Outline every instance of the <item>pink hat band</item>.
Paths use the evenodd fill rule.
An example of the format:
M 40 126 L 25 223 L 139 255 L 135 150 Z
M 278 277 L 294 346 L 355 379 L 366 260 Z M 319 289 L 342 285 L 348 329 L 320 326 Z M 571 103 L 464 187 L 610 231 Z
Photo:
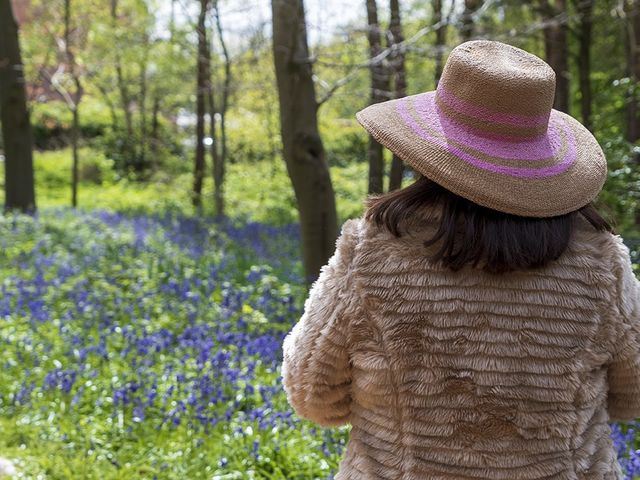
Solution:
M 561 119 L 555 117 L 547 135 L 533 137 L 518 140 L 519 150 L 513 150 L 513 141 L 505 139 L 503 134 L 495 134 L 477 129 L 471 129 L 439 113 L 437 104 L 433 99 L 435 95 L 431 93 L 418 98 L 405 97 L 397 105 L 398 113 L 404 121 L 418 136 L 426 141 L 437 145 L 471 165 L 498 174 L 526 178 L 537 178 L 556 175 L 566 170 L 575 161 L 576 155 L 575 147 L 576 141 L 574 135 Z
M 543 114 L 530 116 L 514 113 L 499 112 L 486 107 L 476 105 L 460 99 L 450 92 L 440 83 L 436 91 L 435 102 L 443 116 L 454 122 L 459 123 L 474 131 L 481 136 L 485 135 L 494 138 L 501 138 L 508 141 L 524 140 L 542 136 L 546 133 L 549 120 L 550 112 Z

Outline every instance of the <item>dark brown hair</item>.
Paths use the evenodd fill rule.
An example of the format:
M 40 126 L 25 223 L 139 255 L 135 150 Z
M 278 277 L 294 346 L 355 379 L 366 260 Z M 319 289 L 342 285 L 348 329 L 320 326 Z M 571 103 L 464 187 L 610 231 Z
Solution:
M 576 215 L 582 215 L 596 230 L 614 232 L 612 225 L 600 215 L 594 205 L 590 203 L 578 210 L 564 215 L 546 218 L 523 217 L 504 213 L 481 206 L 455 194 L 423 176 L 419 176 L 417 180 L 410 186 L 381 195 L 367 197 L 365 218 L 385 228 L 396 237 L 401 237 L 401 224 L 424 206 L 440 207 L 439 225 L 433 236 L 424 242 L 425 248 L 441 242 L 439 250 L 430 258 L 453 270 L 458 270 L 468 263 L 475 267 L 484 259 L 483 270 L 497 273 L 541 267 L 550 261 L 559 258 L 569 244 Z

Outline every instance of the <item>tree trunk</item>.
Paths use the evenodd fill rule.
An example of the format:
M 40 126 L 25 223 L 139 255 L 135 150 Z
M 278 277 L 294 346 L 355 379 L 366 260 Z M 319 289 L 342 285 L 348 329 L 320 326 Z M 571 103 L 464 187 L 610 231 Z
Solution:
M 227 159 L 226 115 L 228 108 L 231 79 L 231 59 L 224 39 L 222 26 L 219 11 L 218 0 L 215 0 L 215 10 L 214 12 L 217 31 L 224 59 L 224 78 L 222 90 L 222 98 L 220 112 L 220 150 L 219 155 L 214 156 L 214 170 L 213 174 L 214 182 L 214 195 L 216 215 L 220 217 L 224 216 L 224 183 L 225 167 Z M 216 152 L 219 145 L 214 140 L 213 147 Z
M 148 140 L 147 137 L 147 113 L 146 108 L 147 86 L 147 60 L 145 59 L 140 66 L 140 146 L 139 162 L 137 162 L 137 172 L 142 173 L 146 167 L 146 149 Z
M 79 114 L 77 106 L 72 110 L 73 120 L 71 133 L 72 155 L 72 207 L 77 207 L 78 203 L 78 185 L 79 175 L 78 171 L 79 163 L 78 147 L 79 137 Z
M 212 139 L 212 143 L 210 149 L 212 160 L 212 173 L 214 184 L 214 208 L 217 213 L 218 209 L 218 192 L 217 188 L 220 175 L 220 167 L 221 163 L 220 159 L 219 138 L 217 127 L 217 121 L 216 116 L 217 112 L 217 108 L 214 89 L 213 84 L 214 86 L 214 66 L 212 60 L 212 56 L 213 52 L 210 48 L 208 52 L 209 58 L 210 73 L 208 94 L 207 96 L 210 115 L 209 117 L 210 123 L 210 136 Z M 215 9 L 217 6 L 217 1 L 214 7 Z
M 175 36 L 175 16 L 176 18 L 175 6 L 176 0 L 170 0 L 170 16 L 169 23 L 170 41 L 174 42 L 173 41 Z
M 133 139 L 133 124 L 132 113 L 130 107 L 131 100 L 127 85 L 127 83 L 124 78 L 120 57 L 119 53 L 116 53 L 116 68 L 118 87 L 120 93 L 121 105 L 124 114 L 126 131 L 129 139 Z
M 544 27 L 543 32 L 545 47 L 545 55 L 547 63 L 552 67 L 556 74 L 556 92 L 554 104 L 554 108 L 564 112 L 569 113 L 569 86 L 568 49 L 567 36 L 568 28 L 566 15 L 567 11 L 566 6 L 566 0 L 539 0 L 539 6 L 543 19 L 548 24 Z
M 577 10 L 580 16 L 579 25 L 579 49 L 578 64 L 581 99 L 582 124 L 592 131 L 591 116 L 592 99 L 590 78 L 591 66 L 591 49 L 592 15 L 594 0 L 576 0 L 577 4 Z
M 103 99 L 107 106 L 109 110 L 111 118 L 111 123 L 113 130 L 117 129 L 118 125 L 118 120 L 115 106 L 113 102 L 110 97 L 109 92 L 106 87 L 98 82 L 95 82 L 97 88 L 101 94 Z
M 71 132 L 72 148 L 72 194 L 71 199 L 72 207 L 77 207 L 78 203 L 78 187 L 79 151 L 78 153 L 80 132 L 79 119 L 79 107 L 83 93 L 83 89 L 78 72 L 74 54 L 71 47 L 71 0 L 65 0 L 64 7 L 64 14 L 65 18 L 64 33 L 65 60 L 75 86 L 75 90 L 70 98 L 68 105 L 72 112 L 73 119 Z
M 26 102 L 25 81 L 24 77 L 18 37 L 18 27 L 13 14 L 10 0 L 0 0 L 0 115 L 4 148 L 5 162 L 5 210 L 17 209 L 28 212 L 36 209 L 33 165 L 32 150 L 32 137 L 29 113 Z
M 368 194 L 374 194 L 383 193 L 383 188 L 384 166 L 383 147 L 370 134 L 368 147 L 369 173 Z M 371 89 L 370 104 L 380 103 L 390 98 L 390 93 L 389 76 L 387 68 L 383 61 L 370 64 Z M 382 50 L 381 33 L 377 11 L 377 4 L 376 0 L 366 0 L 368 24 L 368 37 L 370 53 L 370 59 L 373 59 L 380 54 Z
M 210 114 L 210 136 L 212 139 L 212 143 L 210 149 L 212 160 L 212 173 L 214 184 L 214 208 L 217 216 L 221 216 L 224 215 L 224 206 L 222 201 L 223 197 L 219 189 L 219 184 L 221 176 L 221 167 L 220 150 L 218 146 L 219 141 L 219 137 L 217 129 L 216 115 L 217 113 L 216 108 L 215 95 L 213 89 L 207 95 Z
M 640 78 L 640 2 L 637 0 L 624 0 L 625 15 L 627 66 L 626 64 L 627 74 L 631 81 L 629 91 L 629 97 L 626 106 L 626 137 L 628 142 L 635 144 L 640 138 L 640 109 L 638 97 L 638 93 Z M 636 209 L 634 217 L 636 226 L 640 226 L 640 209 Z M 640 162 L 640 155 L 635 152 L 634 157 L 636 168 Z
M 402 29 L 400 13 L 399 0 L 390 0 L 390 19 L 389 30 L 390 48 L 396 47 L 391 57 L 394 89 L 394 98 L 403 98 L 406 94 L 406 83 L 405 54 L 402 48 L 398 47 L 404 40 Z M 389 191 L 395 190 L 401 188 L 404 165 L 402 161 L 395 153 L 392 158 L 391 168 L 389 178 Z
M 627 33 L 626 37 L 627 63 L 627 76 L 631 79 L 630 96 L 627 103 L 626 114 L 626 138 L 631 143 L 635 143 L 640 137 L 640 109 L 638 103 L 638 83 L 640 80 L 640 6 L 638 0 L 625 0 L 626 26 Z
M 321 268 L 335 251 L 335 243 L 338 232 L 335 199 L 330 174 L 317 124 L 317 104 L 314 87 L 311 61 L 309 57 L 303 0 L 272 0 L 273 38 L 274 59 L 279 98 L 283 154 L 297 200 L 301 225 L 303 260 L 305 271 L 305 279 L 308 285 L 316 279 Z
M 463 42 L 468 41 L 472 38 L 474 34 L 474 30 L 473 13 L 479 8 L 480 4 L 479 0 L 464 0 L 464 10 L 462 16 L 462 23 L 460 31 L 460 34 Z
M 208 65 L 209 51 L 206 28 L 206 17 L 208 9 L 208 0 L 200 0 L 200 11 L 197 28 L 198 40 L 197 79 L 196 106 L 196 141 L 194 171 L 194 179 L 192 201 L 194 206 L 198 208 L 202 207 L 202 190 L 204 178 L 205 166 L 205 151 L 204 147 L 205 121 L 205 101 L 206 95 L 209 89 L 208 82 Z
M 435 48 L 435 85 L 437 86 L 443 70 L 444 65 L 443 58 L 443 50 L 446 39 L 446 26 L 443 22 L 443 9 L 442 0 L 433 0 L 433 9 L 434 19 L 433 17 L 434 24 L 440 24 L 435 31 L 436 35 Z
M 156 172 L 158 165 L 158 160 L 157 162 L 158 155 L 159 133 L 159 122 L 160 100 L 157 93 L 153 95 L 152 117 L 150 139 L 150 152 L 152 157 L 150 162 L 152 171 Z
M 114 40 L 114 57 L 116 74 L 118 90 L 120 95 L 120 102 L 125 121 L 126 137 L 124 140 L 125 167 L 131 166 L 135 161 L 133 117 L 131 109 L 131 96 L 128 88 L 128 84 L 124 76 L 120 51 L 121 45 L 119 44 L 117 31 L 118 27 L 118 19 L 117 14 L 118 4 L 118 0 L 111 0 L 111 14 L 112 32 Z

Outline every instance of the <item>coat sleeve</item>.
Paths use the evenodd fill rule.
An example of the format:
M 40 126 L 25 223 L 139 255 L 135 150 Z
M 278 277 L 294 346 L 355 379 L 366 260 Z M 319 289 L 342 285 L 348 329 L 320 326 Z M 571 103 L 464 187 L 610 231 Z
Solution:
M 616 313 L 618 317 L 614 330 L 615 336 L 612 358 L 608 366 L 608 380 L 609 384 L 608 401 L 608 409 L 611 421 L 619 421 L 632 420 L 640 417 L 640 285 L 633 272 L 628 248 L 623 244 L 621 239 L 617 236 L 616 269 L 617 286 L 616 290 L 617 306 Z
M 326 265 L 322 267 L 319 276 L 312 286 L 304 306 L 303 315 L 284 339 L 283 346 L 282 383 L 290 404 L 298 415 L 322 426 L 336 426 L 348 423 L 351 405 L 350 389 L 351 383 L 351 369 L 348 348 L 348 332 L 350 321 L 356 311 L 357 295 L 352 289 L 351 266 L 358 235 L 359 219 L 351 219 L 344 224 L 340 235 L 336 242 L 336 250 Z

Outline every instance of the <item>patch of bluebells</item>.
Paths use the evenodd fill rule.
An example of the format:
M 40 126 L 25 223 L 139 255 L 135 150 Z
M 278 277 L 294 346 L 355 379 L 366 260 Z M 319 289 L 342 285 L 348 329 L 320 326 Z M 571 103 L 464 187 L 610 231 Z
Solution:
M 640 429 L 640 422 L 637 421 L 624 424 L 611 424 L 612 435 L 611 435 L 624 476 L 625 480 L 632 480 L 640 477 L 640 450 L 637 440 Z
M 247 438 L 241 456 L 258 464 L 265 455 L 280 456 L 285 445 L 269 435 L 276 431 L 302 431 L 300 423 L 286 403 L 278 375 L 283 337 L 300 317 L 304 296 L 300 264 L 292 260 L 298 257 L 299 233 L 296 225 L 281 227 L 178 216 L 171 214 L 127 215 L 105 211 L 75 212 L 54 209 L 35 218 L 17 215 L 0 218 L 0 417 L 15 418 L 44 408 L 47 412 L 118 424 L 123 432 L 130 432 L 138 426 L 169 432 L 185 428 L 195 436 L 198 449 L 213 430 L 230 438 Z M 636 441 L 640 423 L 612 424 L 612 439 L 626 480 L 640 477 L 640 450 Z M 318 456 L 338 459 L 345 449 L 346 437 L 331 430 L 312 427 L 304 433 L 314 439 Z M 233 466 L 234 452 L 224 450 L 212 465 L 222 471 Z M 160 472 L 172 469 L 163 459 L 157 466 Z M 58 439 L 66 439 L 74 432 L 60 431 Z
M 104 211 L 74 212 L 62 209 L 48 211 L 32 217 L 18 215 L 0 218 L 0 317 L 0 417 L 24 416 L 46 403 L 47 412 L 65 415 L 93 415 L 130 433 L 138 424 L 158 430 L 188 429 L 195 435 L 206 436 L 213 429 L 230 429 L 232 425 L 248 425 L 267 435 L 274 430 L 296 430 L 299 422 L 286 403 L 279 376 L 283 338 L 300 316 L 305 293 L 298 258 L 299 232 L 296 225 L 282 227 L 180 216 L 173 214 L 129 215 Z M 257 459 L 266 442 L 256 435 L 247 445 L 247 453 Z M 332 450 L 337 453 L 343 447 L 338 441 Z M 322 439 L 325 450 L 331 438 Z M 228 454 L 219 465 L 226 466 Z M 60 432 L 61 439 L 70 432 Z

